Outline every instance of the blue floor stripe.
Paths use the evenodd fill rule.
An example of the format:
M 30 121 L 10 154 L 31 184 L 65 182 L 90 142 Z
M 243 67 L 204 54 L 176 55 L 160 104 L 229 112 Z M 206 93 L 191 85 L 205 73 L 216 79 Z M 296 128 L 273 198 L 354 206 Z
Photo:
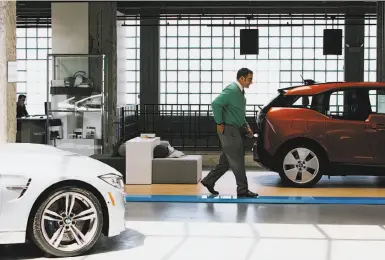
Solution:
M 362 205 L 385 205 L 385 197 L 315 197 L 307 196 L 303 197 L 299 196 L 261 196 L 257 198 L 238 198 L 235 196 L 218 196 L 200 195 L 196 196 L 192 195 L 130 195 L 126 195 L 126 202 L 154 202 L 187 203 L 235 203 L 258 204 L 339 204 Z

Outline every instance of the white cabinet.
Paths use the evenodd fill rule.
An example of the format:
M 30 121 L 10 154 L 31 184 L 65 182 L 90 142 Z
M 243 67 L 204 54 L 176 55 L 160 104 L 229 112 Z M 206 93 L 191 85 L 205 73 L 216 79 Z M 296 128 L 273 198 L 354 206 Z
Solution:
M 155 147 L 160 144 L 160 137 L 150 138 L 144 138 L 138 137 L 128 140 L 126 143 L 126 184 L 152 184 L 152 169 L 153 151 Z

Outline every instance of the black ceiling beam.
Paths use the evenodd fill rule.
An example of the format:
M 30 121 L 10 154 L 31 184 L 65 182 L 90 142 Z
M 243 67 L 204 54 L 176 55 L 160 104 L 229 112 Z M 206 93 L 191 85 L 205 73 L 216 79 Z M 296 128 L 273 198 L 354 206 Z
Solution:
M 205 15 L 197 14 L 140 14 L 142 15 L 134 14 L 128 14 L 119 16 L 118 19 L 122 20 L 151 19 L 158 18 L 162 20 L 166 20 L 170 21 L 175 20 L 236 20 L 250 20 L 250 21 L 267 19 L 270 20 L 289 20 L 293 21 L 298 20 L 345 20 L 346 18 L 353 19 L 376 19 L 376 14 L 346 14 L 283 14 L 255 14 L 251 15 L 247 14 L 209 14 Z
M 51 2 L 49 1 L 17 1 L 16 4 L 16 9 L 17 19 L 30 18 L 51 18 Z
M 134 14 L 245 14 L 249 13 L 258 14 L 300 14 L 305 12 L 310 14 L 338 13 L 354 9 L 359 10 L 363 13 L 375 14 L 377 3 L 372 1 L 368 2 L 360 1 L 319 1 L 315 2 L 311 1 L 306 2 L 302 1 L 210 1 L 156 1 L 117 1 L 117 6 L 119 11 L 127 15 Z M 42 18 L 44 19 L 51 18 L 51 1 L 16 1 L 17 16 L 17 20 L 21 20 L 24 18 Z
M 168 2 L 126 1 L 122 1 L 117 3 L 119 11 L 125 14 L 165 14 L 169 13 L 190 14 L 240 14 L 251 13 L 256 14 L 261 13 L 265 14 L 294 13 L 298 14 L 306 12 L 307 13 L 334 13 L 347 12 L 348 10 L 355 9 L 365 13 L 376 13 L 377 6 L 377 2 L 333 1 L 319 1 L 315 2 L 311 1 L 307 2 L 299 1 L 273 1 L 246 1 L 236 1 L 232 2 L 228 1 L 209 1 L 205 2 L 201 1 Z

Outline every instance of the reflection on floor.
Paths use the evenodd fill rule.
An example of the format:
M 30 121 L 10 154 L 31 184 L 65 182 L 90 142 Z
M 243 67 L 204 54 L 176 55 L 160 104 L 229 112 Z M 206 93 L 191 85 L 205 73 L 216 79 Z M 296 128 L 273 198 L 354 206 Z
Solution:
M 279 176 L 275 173 L 263 171 L 247 171 L 250 189 L 258 193 L 262 196 L 311 196 L 352 197 L 385 197 L 385 177 L 379 177 L 351 176 L 341 177 L 330 177 L 324 176 L 318 184 L 312 188 L 296 188 L 284 187 L 281 183 Z M 145 194 L 162 195 L 166 194 L 175 195 L 198 195 L 209 194 L 206 189 L 199 184 L 195 185 L 175 185 L 156 184 L 152 185 L 126 185 L 125 191 L 129 194 Z M 233 173 L 229 171 L 218 181 L 215 188 L 223 195 L 236 195 L 235 180 Z M 207 175 L 208 171 L 204 171 L 203 176 Z
M 344 260 L 383 259 L 383 249 L 385 245 L 385 207 L 374 206 L 300 205 L 257 205 L 235 204 L 199 204 L 133 203 L 127 205 L 126 218 L 127 231 L 121 236 L 111 239 L 102 238 L 89 255 L 70 259 L 83 260 L 109 259 L 162 260 L 198 260 L 202 259 L 223 260 L 280 260 L 284 259 L 303 260 Z M 7 247 L 0 246 L 0 259 L 4 260 L 33 259 L 43 259 L 42 254 L 26 245 L 15 245 Z

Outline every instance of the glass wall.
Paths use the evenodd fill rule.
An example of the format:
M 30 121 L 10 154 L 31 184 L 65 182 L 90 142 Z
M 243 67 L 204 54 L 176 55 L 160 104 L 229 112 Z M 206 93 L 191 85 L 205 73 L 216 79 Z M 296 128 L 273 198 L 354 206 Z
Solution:
M 118 56 L 117 67 L 118 72 L 117 77 L 118 82 L 117 89 L 118 94 L 117 99 L 118 106 L 123 106 L 129 104 L 139 104 L 140 82 L 140 20 L 118 21 L 117 24 L 117 58 Z M 122 26 L 124 25 L 136 25 L 134 26 Z
M 18 66 L 18 71 L 17 94 L 23 94 L 27 95 L 27 105 L 28 113 L 32 115 L 41 114 L 45 114 L 44 103 L 46 101 L 47 65 L 47 54 L 51 53 L 52 48 L 51 27 L 42 28 L 37 26 L 30 28 L 17 28 L 17 51 L 16 51 Z M 120 26 L 124 22 L 118 21 L 117 33 L 118 37 L 117 45 L 118 59 L 118 75 L 117 73 L 118 81 L 118 105 L 135 104 L 139 103 L 140 78 L 139 74 L 140 68 L 140 21 L 125 21 L 126 24 L 134 24 L 138 26 L 128 27 Z M 52 76 L 50 64 L 50 78 Z
M 374 19 L 368 20 L 370 19 L 366 19 L 365 22 L 365 30 L 364 47 L 365 51 L 364 57 L 365 61 L 364 62 L 364 81 L 376 81 L 376 70 L 377 48 L 377 21 Z
M 17 28 L 16 37 L 17 35 L 17 48 L 16 52 L 18 67 L 18 71 L 17 94 L 25 94 L 27 97 L 27 112 L 31 115 L 45 114 L 44 103 L 47 99 L 46 87 L 47 85 L 47 54 L 51 52 L 51 28 L 48 27 L 44 28 L 35 26 L 34 28 Z
M 289 23 L 295 25 L 290 27 L 268 26 L 259 28 L 259 55 L 240 55 L 240 27 L 224 26 L 230 24 L 247 24 L 246 20 L 226 20 L 214 21 L 209 19 L 198 21 L 194 20 L 170 21 L 164 20 L 160 22 L 164 25 L 169 22 L 170 26 L 160 26 L 161 38 L 161 103 L 172 104 L 209 104 L 222 91 L 223 87 L 235 80 L 237 70 L 243 66 L 253 70 L 255 83 L 248 92 L 248 105 L 263 104 L 277 93 L 276 89 L 302 83 L 301 76 L 319 81 L 336 81 L 344 79 L 344 53 L 339 56 L 323 56 L 323 30 L 327 28 L 345 28 L 336 21 L 333 27 L 331 20 L 326 27 L 324 21 L 303 19 L 291 20 L 258 20 L 258 24 L 284 24 Z M 212 28 L 211 24 L 221 25 Z M 255 20 L 250 24 L 257 24 Z
M 160 61 L 161 79 L 160 100 L 162 104 L 209 104 L 222 90 L 224 86 L 235 80 L 237 70 L 242 67 L 247 67 L 253 70 L 255 83 L 248 92 L 247 98 L 248 104 L 264 104 L 275 95 L 278 88 L 301 84 L 301 76 L 319 81 L 344 81 L 344 53 L 339 56 L 323 56 L 323 28 L 345 28 L 336 21 L 333 26 L 331 21 L 325 21 L 312 19 L 280 20 L 258 19 L 258 25 L 267 24 L 271 26 L 259 27 L 260 55 L 240 55 L 240 41 L 239 36 L 241 27 L 226 26 L 230 24 L 247 24 L 246 20 L 192 20 L 162 20 L 160 28 Z M 18 73 L 17 94 L 27 94 L 27 106 L 29 114 L 44 114 L 44 103 L 46 99 L 46 90 L 47 54 L 51 52 L 51 28 L 17 28 L 17 49 Z M 118 106 L 130 104 L 139 104 L 140 82 L 140 20 L 117 21 L 118 49 Z M 376 81 L 376 20 L 367 19 L 365 27 L 365 81 Z M 272 26 L 289 23 L 300 26 Z M 163 26 L 168 22 L 170 26 Z M 123 24 L 135 26 L 121 26 Z

